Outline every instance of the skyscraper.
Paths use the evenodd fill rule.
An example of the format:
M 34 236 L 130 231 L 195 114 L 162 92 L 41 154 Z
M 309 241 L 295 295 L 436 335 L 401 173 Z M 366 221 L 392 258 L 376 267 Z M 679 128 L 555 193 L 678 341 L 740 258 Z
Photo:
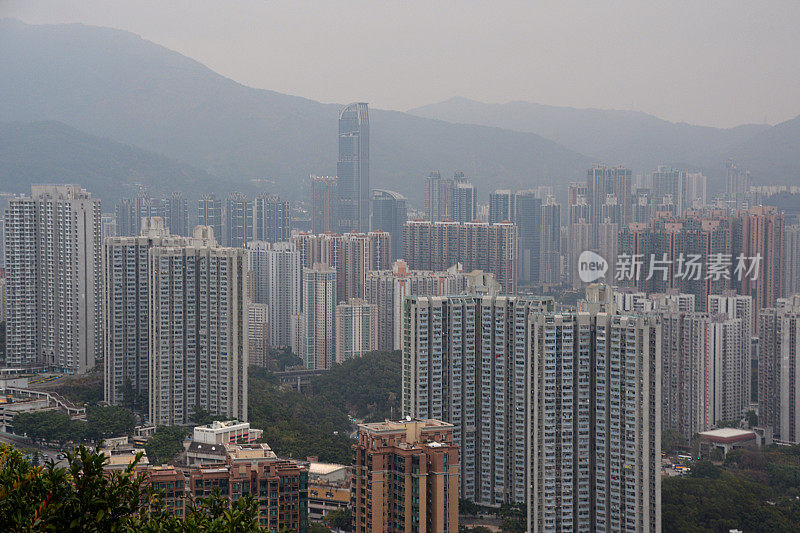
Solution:
M 158 425 L 187 425 L 198 407 L 212 414 L 247 421 L 247 369 L 248 365 L 247 310 L 248 280 L 244 249 L 217 247 L 212 228 L 199 225 L 186 245 L 155 247 L 150 250 L 152 264 L 150 284 L 149 422 Z
M 146 398 L 149 391 L 150 280 L 152 267 L 149 251 L 154 247 L 173 246 L 184 246 L 189 242 L 187 237 L 171 236 L 160 217 L 144 218 L 140 235 L 135 237 L 113 237 L 106 240 L 104 245 L 105 265 L 105 361 L 104 398 L 109 404 L 116 405 L 135 400 L 137 396 Z
M 74 185 L 33 185 L 30 195 L 11 199 L 5 213 L 5 256 L 6 297 L 8 314 L 6 325 L 6 364 L 16 366 L 40 365 L 72 373 L 83 373 L 92 368 L 103 353 L 103 295 L 101 225 L 101 203 L 86 190 Z
M 660 328 L 656 318 L 615 314 L 609 287 L 589 285 L 586 300 L 575 313 L 534 313 L 529 318 L 530 355 L 525 360 L 529 365 L 528 457 L 530 478 L 525 497 L 528 507 L 528 531 L 660 531 L 661 521 L 660 481 L 661 477 L 660 454 L 661 434 L 658 411 L 661 384 L 658 379 L 660 360 Z
M 369 134 L 368 103 L 354 103 L 347 106 L 340 112 L 339 119 L 338 149 L 339 153 L 337 168 L 339 213 L 338 226 L 341 233 L 353 231 L 360 232 L 369 232 L 370 206 Z
M 783 275 L 784 214 L 773 206 L 756 206 L 744 211 L 740 211 L 733 220 L 732 243 L 732 256 L 735 261 L 740 255 L 748 258 L 761 257 L 758 277 L 745 275 L 738 282 L 738 277 L 732 276 L 733 287 L 741 294 L 753 296 L 755 310 L 773 306 L 782 293 L 781 287 Z
M 784 239 L 783 280 L 782 292 L 784 297 L 788 297 L 794 294 L 800 293 L 800 224 L 796 224 L 791 226 L 787 226 L 784 231 Z
M 151 197 L 143 187 L 136 197 L 121 199 L 116 206 L 115 210 L 117 226 L 117 234 L 121 236 L 135 236 L 140 234 L 142 219 L 148 217 L 164 217 L 164 203 Z
M 517 289 L 517 226 L 512 223 L 489 224 L 484 222 L 459 223 L 455 222 L 435 222 L 415 220 L 405 223 L 405 258 L 409 267 L 416 270 L 442 271 L 458 263 L 462 264 L 465 271 L 480 270 L 493 274 L 505 293 L 514 294 Z
M 540 268 L 540 282 L 544 284 L 559 284 L 561 280 L 561 261 L 560 206 L 553 196 L 548 196 L 541 208 Z
M 493 223 L 505 221 L 515 221 L 515 206 L 516 208 L 515 196 L 509 189 L 498 189 L 490 193 L 489 204 L 489 223 Z
M 726 164 L 726 193 L 729 197 L 741 199 L 750 192 L 750 172 L 740 168 L 735 164 L 733 160 L 729 160 Z
M 271 243 L 288 241 L 291 235 L 292 223 L 291 207 L 289 202 L 276 195 L 262 194 L 256 197 L 252 205 L 253 213 L 253 240 L 263 241 Z
M 513 219 L 508 219 L 517 224 L 518 232 L 518 277 L 520 282 L 527 283 L 538 283 L 540 276 L 541 213 L 542 200 L 535 191 L 519 191 L 514 196 Z
M 376 189 L 372 191 L 372 219 L 371 230 L 374 231 L 378 230 L 387 232 L 391 235 L 392 243 L 392 260 L 399 258 L 403 252 L 403 241 L 404 225 L 408 218 L 407 211 L 406 198 L 398 193 L 392 191 Z
M 224 237 L 223 230 L 222 202 L 214 193 L 202 195 L 198 202 L 198 225 L 207 226 L 212 227 L 215 238 L 222 242 Z
M 335 324 L 334 315 L 336 304 L 337 275 L 336 270 L 322 263 L 316 263 L 310 268 L 303 268 L 302 313 L 300 320 L 300 351 L 299 355 L 307 369 L 324 370 L 330 369 L 335 361 Z
M 275 347 L 291 347 L 296 350 L 292 333 L 297 325 L 293 323 L 301 313 L 301 263 L 300 254 L 293 244 L 286 242 L 270 244 L 262 241 L 254 241 L 247 244 L 248 266 L 253 273 L 254 287 L 252 292 L 254 302 L 268 306 L 269 345 Z
M 244 248 L 247 242 L 252 240 L 253 230 L 252 202 L 247 196 L 241 193 L 231 193 L 226 197 L 224 214 L 223 217 L 224 245 L 229 247 Z
M 247 336 L 249 363 L 251 366 L 268 367 L 269 359 L 269 325 L 268 321 L 269 307 L 265 304 L 261 304 L 250 302 L 248 304 L 248 329 Z
M 452 179 L 442 178 L 439 171 L 432 171 L 426 178 L 426 191 L 425 202 L 426 220 L 433 222 L 450 219 L 452 206 L 452 190 L 454 183 Z
M 436 418 L 453 424 L 453 441 L 461 451 L 461 478 L 460 497 L 484 505 L 498 506 L 504 503 L 524 501 L 527 491 L 527 463 L 526 408 L 528 400 L 525 366 L 530 359 L 527 340 L 528 320 L 531 314 L 541 311 L 553 311 L 553 300 L 548 298 L 500 296 L 491 293 L 482 295 L 440 296 L 413 296 L 406 299 L 403 316 L 402 391 L 402 415 L 420 418 Z
M 188 236 L 190 228 L 188 218 L 188 202 L 180 192 L 174 192 L 163 200 L 163 216 L 165 225 L 171 235 L 182 236 Z
M 335 332 L 336 336 L 335 353 L 335 363 L 342 363 L 347 360 L 362 356 L 371 351 L 377 350 L 378 317 L 377 306 L 369 303 L 362 299 L 351 299 L 346 302 L 339 303 L 336 307 L 335 314 Z
M 465 223 L 473 221 L 477 219 L 477 190 L 475 186 L 465 180 L 463 176 L 454 178 L 455 182 L 452 189 L 451 209 L 450 214 L 453 221 Z
M 609 195 L 615 198 L 621 209 L 620 224 L 624 225 L 631 221 L 631 170 L 623 167 L 615 167 L 611 168 L 597 165 L 588 170 L 587 175 L 586 197 L 590 207 L 590 224 L 592 229 L 591 238 L 592 247 L 596 247 L 599 239 L 598 235 L 599 225 L 605 218 L 601 206 L 607 203 Z
M 759 342 L 758 387 L 759 425 L 771 427 L 775 438 L 788 442 L 800 443 L 800 408 L 796 397 L 800 378 L 800 295 L 795 295 L 789 298 L 778 300 L 776 307 L 764 309 L 760 312 L 758 332 Z
M 319 176 L 311 175 L 311 182 L 312 198 L 311 205 L 312 227 L 312 233 L 317 234 L 321 234 L 329 231 L 333 231 L 339 227 L 336 223 L 338 206 L 337 199 L 338 179 L 334 176 Z
M 593 249 L 590 243 L 591 232 L 590 219 L 590 208 L 583 194 L 576 194 L 569 205 L 567 233 L 567 259 L 566 264 L 568 277 L 573 288 L 576 289 L 582 286 L 582 281 L 579 276 L 577 265 L 580 254 L 584 251 Z

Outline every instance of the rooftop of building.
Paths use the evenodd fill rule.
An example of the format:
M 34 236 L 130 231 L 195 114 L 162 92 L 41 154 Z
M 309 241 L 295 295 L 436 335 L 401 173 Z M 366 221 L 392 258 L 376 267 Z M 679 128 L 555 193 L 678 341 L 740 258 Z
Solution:
M 754 431 L 735 428 L 720 428 L 698 433 L 700 436 L 713 441 L 735 441 L 752 439 L 756 439 L 756 434 Z
M 394 421 L 386 420 L 382 422 L 359 424 L 358 428 L 373 433 L 394 432 L 405 431 L 408 425 L 413 424 L 420 424 L 423 431 L 430 430 L 453 428 L 453 424 L 434 419 L 427 419 L 423 420 L 410 418 L 406 420 Z

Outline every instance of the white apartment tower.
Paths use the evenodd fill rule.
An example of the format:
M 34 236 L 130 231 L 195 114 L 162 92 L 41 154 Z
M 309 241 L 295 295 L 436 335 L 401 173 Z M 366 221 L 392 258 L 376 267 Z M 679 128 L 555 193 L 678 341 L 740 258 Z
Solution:
M 186 424 L 197 407 L 212 414 L 247 421 L 247 368 L 248 364 L 247 315 L 248 276 L 244 249 L 218 247 L 209 226 L 196 226 L 192 239 L 183 245 L 155 247 L 150 250 L 152 265 L 150 273 L 150 365 L 149 422 L 158 425 Z
M 362 299 L 351 299 L 347 302 L 338 304 L 335 311 L 335 333 L 336 337 L 335 352 L 335 363 L 342 363 L 347 360 L 360 357 L 371 351 L 377 350 L 378 340 L 378 311 L 376 305 L 368 303 Z
M 92 368 L 103 353 L 102 308 L 103 303 L 101 203 L 85 190 L 76 185 L 33 185 L 31 195 L 10 199 L 5 214 L 5 268 L 7 299 L 7 364 L 15 366 L 40 365 L 72 373 L 82 373 Z
M 660 398 L 660 327 L 655 317 L 616 314 L 610 291 L 593 285 L 587 289 L 588 301 L 572 313 L 534 313 L 529 318 L 527 389 L 529 393 L 528 414 L 528 439 L 529 489 L 525 499 L 528 503 L 528 531 L 625 531 L 629 532 L 660 531 L 660 420 L 658 409 Z
M 453 440 L 459 445 L 461 466 L 460 497 L 485 505 L 497 506 L 512 501 L 523 502 L 527 493 L 526 446 L 527 442 L 525 412 L 527 404 L 526 367 L 529 357 L 526 342 L 529 315 L 537 311 L 552 310 L 553 302 L 547 298 L 488 295 L 412 296 L 406 299 L 404 308 L 402 362 L 402 414 L 422 419 L 433 418 L 453 423 Z
M 334 316 L 336 304 L 337 280 L 337 271 L 322 263 L 315 263 L 312 268 L 303 268 L 303 310 L 300 320 L 299 333 L 300 351 L 299 355 L 307 369 L 325 370 L 330 369 L 335 361 L 335 323 Z
M 149 285 L 151 265 L 150 260 L 150 249 L 161 246 L 181 246 L 186 244 L 190 238 L 179 236 L 170 236 L 161 217 L 147 217 L 142 220 L 141 234 L 137 236 L 109 237 L 104 242 L 105 276 L 105 361 L 104 398 L 109 404 L 118 405 L 133 399 L 125 395 L 147 395 L 149 387 L 149 336 L 150 296 Z
M 268 243 L 263 241 L 254 241 L 247 244 L 248 266 L 253 273 L 253 302 L 268 305 L 269 344 L 273 347 L 282 347 L 289 346 L 296 350 L 292 332 L 297 327 L 293 323 L 301 313 L 301 257 L 294 244 L 287 242 Z

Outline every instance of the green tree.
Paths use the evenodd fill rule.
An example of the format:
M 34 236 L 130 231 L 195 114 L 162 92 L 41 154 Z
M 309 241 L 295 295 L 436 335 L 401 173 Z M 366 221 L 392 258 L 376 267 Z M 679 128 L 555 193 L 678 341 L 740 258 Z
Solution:
M 673 429 L 662 431 L 662 452 L 667 453 L 671 453 L 683 448 L 686 444 L 685 440 L 680 432 Z
M 180 426 L 159 426 L 145 445 L 145 449 L 150 463 L 155 465 L 162 464 L 167 462 L 183 451 L 183 441 L 187 433 L 187 429 Z
M 353 514 L 351 509 L 348 508 L 329 512 L 324 518 L 323 520 L 326 525 L 330 526 L 330 528 L 349 532 L 353 530 Z

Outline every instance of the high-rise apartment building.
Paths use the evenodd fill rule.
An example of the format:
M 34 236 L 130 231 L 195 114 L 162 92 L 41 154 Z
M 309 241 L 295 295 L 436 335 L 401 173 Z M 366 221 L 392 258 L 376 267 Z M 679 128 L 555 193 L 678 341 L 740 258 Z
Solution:
M 783 275 L 782 292 L 784 297 L 789 297 L 800 292 L 800 224 L 797 224 L 785 227 L 784 233 L 783 258 Z
M 347 233 L 343 235 L 331 233 L 316 235 L 304 233 L 295 234 L 292 238 L 292 242 L 300 253 L 302 267 L 311 267 L 316 263 L 323 263 L 336 270 L 337 276 L 337 286 L 336 303 L 346 301 L 351 298 L 364 298 L 364 285 L 367 273 L 371 270 L 381 270 L 391 268 L 391 235 L 384 231 L 374 231 L 367 233 Z
M 224 245 L 229 247 L 244 248 L 247 242 L 252 241 L 253 230 L 252 201 L 245 195 L 241 193 L 231 193 L 226 197 L 223 217 Z
M 82 373 L 92 368 L 103 353 L 103 291 L 101 225 L 101 203 L 86 190 L 74 185 L 33 185 L 30 195 L 11 199 L 5 213 L 5 267 L 7 312 L 6 333 L 6 364 L 14 366 L 38 365 L 73 373 Z
M 465 271 L 480 270 L 493 274 L 506 293 L 513 294 L 517 289 L 517 225 L 507 222 L 495 224 L 480 222 L 459 223 L 455 222 L 435 222 L 415 220 L 405 223 L 405 258 L 409 267 L 418 270 L 442 271 L 460 262 Z
M 293 333 L 296 327 L 296 321 L 301 311 L 302 271 L 300 254 L 292 243 L 282 242 L 272 244 L 261 241 L 253 241 L 247 244 L 248 268 L 253 272 L 253 283 L 252 296 L 255 303 L 268 305 L 268 311 L 269 345 L 275 347 L 290 347 L 296 349 Z
M 452 191 L 454 183 L 452 179 L 442 178 L 439 171 L 432 171 L 426 178 L 426 191 L 425 202 L 426 220 L 433 222 L 451 219 L 452 199 Z
M 800 443 L 800 405 L 798 405 L 797 393 L 800 382 L 800 295 L 795 295 L 789 298 L 778 300 L 776 307 L 760 310 L 758 326 L 759 345 L 758 386 L 759 425 L 770 428 L 775 438 L 785 442 Z
M 590 208 L 590 224 L 592 229 L 591 238 L 592 247 L 597 246 L 599 225 L 604 218 L 601 206 L 607 203 L 609 195 L 615 198 L 621 210 L 620 224 L 625 225 L 631 220 L 631 170 L 623 167 L 616 167 L 610 168 L 602 166 L 594 166 L 587 171 L 586 197 Z
M 249 362 L 250 366 L 268 367 L 269 359 L 269 324 L 268 320 L 269 312 L 269 305 L 248 302 L 248 326 L 247 335 Z
M 391 190 L 372 190 L 372 221 L 371 230 L 387 232 L 391 235 L 392 245 L 391 256 L 392 260 L 398 259 L 403 254 L 403 236 L 405 223 L 408 219 L 406 198 L 398 193 Z
M 255 198 L 252 205 L 253 213 L 253 221 L 252 226 L 253 240 L 262 241 L 271 243 L 288 241 L 291 235 L 292 223 L 291 207 L 289 202 L 276 195 L 262 194 Z
M 504 503 L 524 501 L 527 493 L 526 448 L 527 443 L 525 414 L 528 400 L 526 369 L 530 354 L 527 343 L 528 321 L 531 314 L 554 309 L 551 298 L 500 296 L 490 293 L 481 295 L 469 294 L 457 296 L 414 296 L 407 298 L 404 306 L 402 358 L 402 415 L 420 418 L 436 418 L 453 424 L 453 441 L 461 451 L 461 478 L 460 497 L 484 505 L 498 506 Z
M 404 260 L 398 260 L 392 266 L 392 270 L 372 270 L 367 273 L 365 288 L 365 299 L 377 307 L 378 319 L 378 349 L 384 351 L 400 350 L 402 346 L 402 326 L 403 306 L 407 296 L 422 295 L 439 296 L 460 294 L 466 289 L 467 277 L 456 265 L 444 271 L 410 270 Z
M 163 201 L 163 216 L 165 225 L 171 235 L 182 236 L 189 236 L 190 230 L 188 212 L 188 201 L 180 192 L 175 192 L 167 196 Z
M 360 299 L 351 299 L 337 305 L 335 311 L 335 363 L 342 363 L 347 360 L 360 357 L 369 352 L 377 350 L 378 340 L 378 319 L 377 306 Z
M 429 419 L 359 424 L 358 443 L 354 445 L 351 484 L 351 504 L 354 516 L 354 532 L 386 533 L 396 531 L 441 532 L 458 532 L 459 448 L 453 441 L 453 425 Z
M 198 202 L 198 225 L 207 226 L 212 228 L 216 239 L 223 240 L 223 211 L 222 202 L 214 193 L 202 195 Z
M 516 218 L 515 213 L 516 202 L 515 201 L 515 195 L 511 190 L 505 189 L 499 189 L 491 192 L 489 199 L 489 223 L 494 223 L 506 221 L 515 221 Z
M 513 210 L 514 218 L 508 219 L 517 224 L 518 232 L 518 278 L 520 283 L 537 283 L 540 278 L 540 266 L 541 226 L 541 210 L 542 200 L 536 191 L 529 190 L 515 193 L 513 199 L 514 203 Z M 492 217 L 490 213 L 490 222 Z
M 141 188 L 137 196 L 130 198 L 123 198 L 117 204 L 115 209 L 116 227 L 117 235 L 124 236 L 135 236 L 140 234 L 142 219 L 149 217 L 164 217 L 164 203 L 160 200 L 150 197 L 144 188 Z
M 150 250 L 156 247 L 188 245 L 188 237 L 171 236 L 161 217 L 151 217 L 143 219 L 140 235 L 135 237 L 126 236 L 108 238 L 104 245 L 105 267 L 105 328 L 104 400 L 111 405 L 120 405 L 127 401 L 132 401 L 138 396 L 147 397 L 149 388 L 150 312 L 150 280 L 152 268 Z
M 149 421 L 157 425 L 188 424 L 193 413 L 199 408 L 213 414 L 247 421 L 247 368 L 248 364 L 247 315 L 248 276 L 244 249 L 217 246 L 212 229 L 206 226 L 197 226 L 189 243 L 182 245 L 151 248 L 150 294 Z
M 316 263 L 310 268 L 303 268 L 302 279 L 303 284 L 302 295 L 303 302 L 300 320 L 300 346 L 299 355 L 307 369 L 323 370 L 330 369 L 335 361 L 335 323 L 334 316 L 336 304 L 337 280 L 337 274 L 336 270 L 322 263 Z
M 730 159 L 726 164 L 726 194 L 732 198 L 743 198 L 750 193 L 750 172 L 740 168 Z
M 459 178 L 457 173 L 452 190 L 452 194 L 450 216 L 454 221 L 463 223 L 473 221 L 478 218 L 477 205 L 477 188 L 472 184 L 466 181 L 462 174 Z
M 660 531 L 661 430 L 658 409 L 661 385 L 659 379 L 661 329 L 654 317 L 615 314 L 610 288 L 591 284 L 587 290 L 587 299 L 575 313 L 534 313 L 529 316 L 529 356 L 524 360 L 529 364 L 527 389 L 529 393 L 527 455 L 530 478 L 525 496 L 528 508 L 528 531 Z
M 311 175 L 311 192 L 312 196 L 311 205 L 312 226 L 311 231 L 315 234 L 319 234 L 334 230 L 339 226 L 336 222 L 338 215 L 338 205 L 337 201 L 338 179 L 334 176 L 319 176 Z
M 733 275 L 733 285 L 740 294 L 753 296 L 754 306 L 757 311 L 763 308 L 774 306 L 778 298 L 782 296 L 784 228 L 784 214 L 773 206 L 756 206 L 744 211 L 740 211 L 733 220 L 732 241 L 732 255 L 735 262 L 740 255 L 746 258 L 760 257 L 759 273 L 757 277 L 753 275 L 743 275 L 740 283 Z
M 340 232 L 369 232 L 370 206 L 369 134 L 368 103 L 354 103 L 347 106 L 340 112 L 339 119 L 337 178 L 337 192 L 339 208 L 338 227 Z
M 560 206 L 553 196 L 548 196 L 541 207 L 541 226 L 539 279 L 542 284 L 559 284 L 561 280 L 561 241 Z

